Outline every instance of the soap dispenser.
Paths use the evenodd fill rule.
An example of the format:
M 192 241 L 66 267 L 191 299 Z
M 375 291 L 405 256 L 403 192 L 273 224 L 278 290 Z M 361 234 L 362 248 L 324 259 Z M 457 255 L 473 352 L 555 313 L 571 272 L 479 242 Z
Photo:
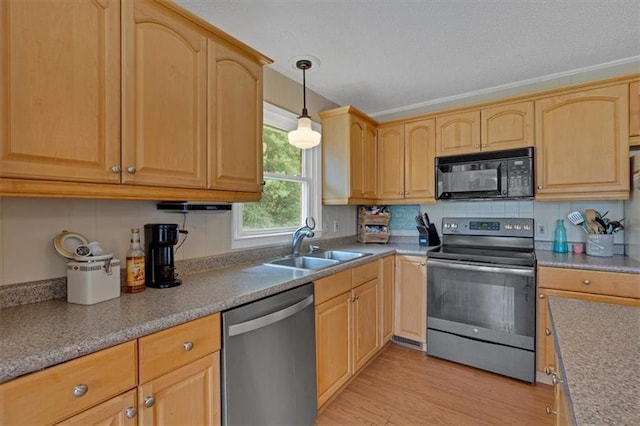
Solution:
M 564 253 L 568 252 L 568 248 L 567 239 L 566 229 L 564 225 L 564 219 L 557 219 L 556 226 L 554 234 L 554 239 L 552 251 L 560 253 Z

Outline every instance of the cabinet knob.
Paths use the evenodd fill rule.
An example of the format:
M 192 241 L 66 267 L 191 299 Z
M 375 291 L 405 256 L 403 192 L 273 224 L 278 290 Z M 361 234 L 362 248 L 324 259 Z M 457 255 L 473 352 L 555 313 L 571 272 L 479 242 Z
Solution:
M 84 384 L 78 384 L 80 385 L 76 385 L 73 390 L 73 394 L 75 397 L 79 397 L 83 396 L 87 393 L 88 389 L 88 385 Z
M 143 402 L 145 407 L 148 408 L 152 407 L 155 403 L 155 399 L 153 396 L 149 396 L 144 398 L 144 402 Z
M 551 407 L 547 406 L 546 407 L 545 411 L 547 415 L 557 415 L 557 412 L 551 409 Z
M 260 185 L 263 186 L 267 185 L 266 184 L 266 181 L 262 180 L 264 181 L 261 181 Z
M 402 197 L 403 193 L 404 192 L 399 192 L 399 196 L 400 194 Z
M 478 148 L 481 146 L 479 144 L 475 144 L 474 147 L 474 148 Z
M 426 266 L 426 263 L 422 262 L 424 263 L 420 263 L 420 266 Z
M 485 144 L 480 145 L 484 148 L 485 148 L 489 145 Z
M 555 374 L 554 370 L 551 367 L 547 366 L 544 369 L 545 374 L 551 376 L 549 375 Z
M 538 185 L 537 188 L 538 190 L 542 190 L 543 188 L 543 186 L 542 185 Z
M 552 373 L 551 376 L 551 381 L 554 386 L 558 384 L 559 384 L 563 383 L 556 374 L 557 373 Z
M 584 285 L 589 285 L 591 284 L 590 280 L 586 279 L 583 281 Z
M 545 334 L 546 336 L 550 336 L 552 334 L 549 328 L 545 328 Z
M 134 174 L 138 171 L 137 170 L 135 166 L 130 166 L 127 168 L 127 172 L 130 174 Z
M 121 172 L 121 168 L 120 165 L 113 165 L 111 169 L 112 173 L 117 174 L 119 174 Z
M 540 294 L 538 297 L 541 299 L 545 299 L 545 295 L 544 294 Z
M 408 195 L 410 193 L 408 192 L 404 192 L 404 195 Z
M 184 350 L 187 351 L 187 352 L 192 350 L 194 346 L 193 342 L 184 342 L 183 345 Z
M 127 407 L 125 411 L 125 416 L 129 419 L 133 419 L 137 415 L 137 411 L 135 407 Z

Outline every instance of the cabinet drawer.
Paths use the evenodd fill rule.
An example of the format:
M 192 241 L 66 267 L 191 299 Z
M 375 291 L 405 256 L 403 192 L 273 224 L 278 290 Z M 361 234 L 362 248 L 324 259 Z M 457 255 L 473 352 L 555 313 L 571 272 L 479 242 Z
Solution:
M 354 288 L 377 277 L 378 271 L 378 261 L 374 261 L 363 265 L 359 266 L 352 269 L 353 273 L 353 279 L 352 283 Z
M 61 420 L 135 387 L 136 383 L 136 342 L 132 341 L 107 349 L 10 381 L 0 386 L 0 424 L 50 424 Z M 74 390 L 81 385 L 86 386 L 86 391 L 81 396 L 74 396 Z
M 541 267 L 538 270 L 538 279 L 539 287 L 595 294 L 607 295 L 640 299 L 640 274 L 631 274 L 588 270 Z
M 318 280 L 314 282 L 314 303 L 316 306 L 338 295 L 351 290 L 351 278 L 352 280 L 351 270 L 346 270 Z
M 146 336 L 139 339 L 139 383 L 144 383 L 214 352 L 220 349 L 220 334 L 221 330 L 220 319 L 220 313 L 202 318 Z

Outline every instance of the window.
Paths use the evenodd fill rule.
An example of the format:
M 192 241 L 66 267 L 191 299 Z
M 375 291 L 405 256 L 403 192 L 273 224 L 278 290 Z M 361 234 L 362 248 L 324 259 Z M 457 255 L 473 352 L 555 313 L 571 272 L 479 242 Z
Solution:
M 264 151 L 264 185 L 262 199 L 257 203 L 233 204 L 233 248 L 240 248 L 289 242 L 293 231 L 304 223 L 307 216 L 315 217 L 317 223 L 316 236 L 320 236 L 321 220 L 320 179 L 320 148 L 301 150 L 290 145 L 287 139 L 287 133 L 297 127 L 297 115 L 270 104 L 264 103 L 263 147 Z M 311 123 L 315 130 L 319 130 L 319 124 Z

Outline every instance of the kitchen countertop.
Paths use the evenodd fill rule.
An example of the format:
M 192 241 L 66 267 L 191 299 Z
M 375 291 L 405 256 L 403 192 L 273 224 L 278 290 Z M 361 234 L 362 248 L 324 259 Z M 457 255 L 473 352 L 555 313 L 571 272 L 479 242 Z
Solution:
M 636 307 L 617 305 L 550 296 L 549 303 L 556 345 L 559 349 L 560 369 L 560 376 L 564 380 L 569 400 L 573 408 L 574 419 L 578 425 L 600 425 L 605 424 L 626 425 L 637 424 L 640 411 L 640 308 Z
M 231 267 L 183 275 L 183 285 L 167 289 L 147 288 L 144 293 L 130 294 L 122 293 L 120 297 L 89 306 L 67 303 L 64 298 L 0 309 L 0 383 L 30 372 L 38 370 L 210 314 L 221 311 L 272 295 L 390 254 L 426 255 L 426 248 L 413 244 L 366 245 L 354 243 L 331 248 L 371 253 L 369 256 L 317 271 L 304 272 L 261 265 L 264 259 Z
M 589 256 L 585 254 L 565 253 L 557 253 L 550 251 L 536 250 L 537 266 L 596 270 L 610 272 L 616 272 L 640 274 L 640 262 L 623 255 L 615 255 L 611 257 L 603 257 Z

